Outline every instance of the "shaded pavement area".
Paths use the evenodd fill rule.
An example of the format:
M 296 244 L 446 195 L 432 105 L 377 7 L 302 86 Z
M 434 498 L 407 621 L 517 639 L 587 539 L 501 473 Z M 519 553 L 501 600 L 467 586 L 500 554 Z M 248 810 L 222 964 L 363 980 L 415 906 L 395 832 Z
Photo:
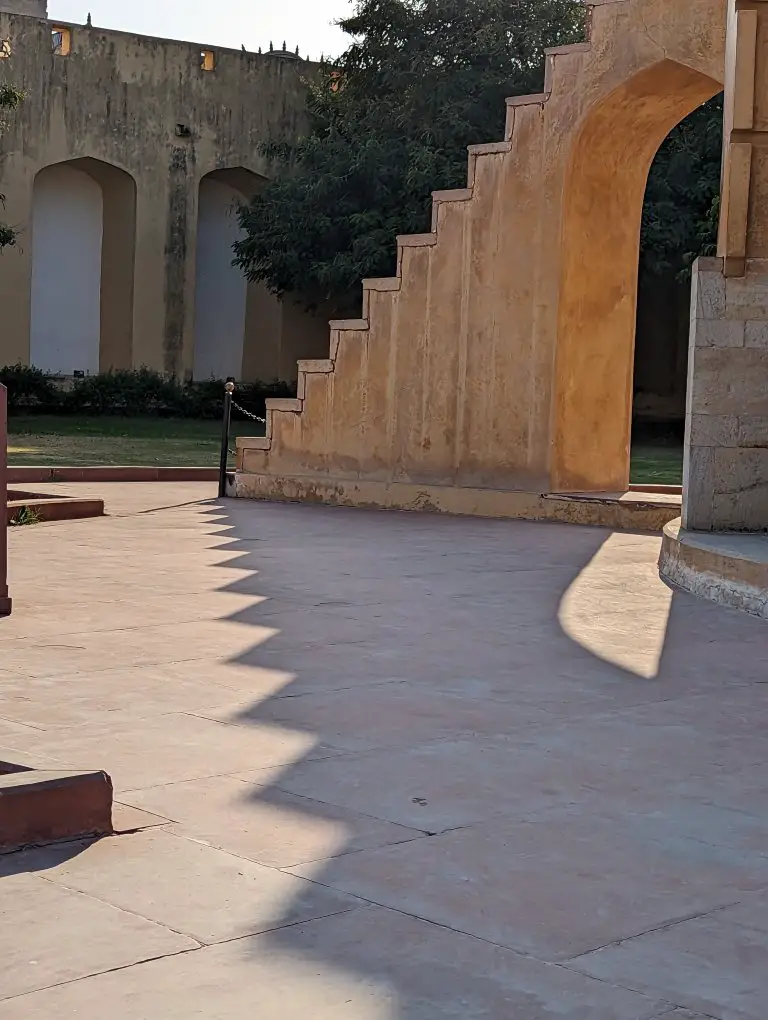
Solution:
M 764 1020 L 768 1012 L 768 630 L 765 623 L 670 591 L 656 575 L 659 538 L 564 526 L 210 500 L 210 485 L 104 486 L 110 518 L 14 529 L 9 537 L 14 617 L 0 623 L 0 758 L 29 764 L 107 769 L 115 782 L 117 835 L 97 842 L 72 842 L 0 857 L 0 1020 L 67 1018 L 130 1020 L 435 1020 L 446 1017 L 503 1020 Z

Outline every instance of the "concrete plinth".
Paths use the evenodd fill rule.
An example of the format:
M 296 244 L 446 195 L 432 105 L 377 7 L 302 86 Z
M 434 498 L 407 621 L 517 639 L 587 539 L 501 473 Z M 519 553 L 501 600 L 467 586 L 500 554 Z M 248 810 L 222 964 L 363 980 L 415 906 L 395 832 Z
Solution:
M 682 530 L 679 520 L 665 525 L 659 563 L 661 576 L 679 587 L 703 598 L 768 619 L 768 535 L 704 534 Z

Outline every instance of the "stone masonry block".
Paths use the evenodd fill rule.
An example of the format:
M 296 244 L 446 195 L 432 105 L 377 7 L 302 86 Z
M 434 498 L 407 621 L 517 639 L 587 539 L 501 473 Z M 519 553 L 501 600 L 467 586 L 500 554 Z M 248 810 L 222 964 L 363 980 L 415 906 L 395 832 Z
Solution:
M 745 347 L 752 348 L 768 349 L 768 321 L 753 320 L 745 322 Z
M 768 511 L 768 448 L 741 449 L 717 448 L 714 451 L 714 490 L 716 494 L 738 496 L 749 493 L 764 500 Z
M 690 416 L 688 434 L 690 443 L 697 447 L 734 447 L 739 445 L 739 419 L 733 415 L 712 415 L 694 414 Z
M 768 530 L 768 500 L 764 494 L 750 493 L 737 494 L 715 494 L 713 501 L 712 516 L 713 522 L 710 530 L 721 531 L 742 531 L 755 532 Z
M 725 279 L 722 273 L 722 260 L 716 259 L 699 259 L 695 266 L 692 280 L 691 303 L 691 320 L 707 320 L 724 318 L 725 313 L 725 298 L 726 294 Z
M 768 415 L 768 350 L 740 348 L 696 348 L 693 353 L 694 361 L 688 402 L 690 414 L 753 416 Z
M 768 276 L 760 275 L 749 271 L 745 277 L 729 277 L 726 282 L 726 298 L 725 317 L 729 319 L 752 320 L 768 319 Z
M 710 447 L 687 446 L 685 455 L 682 518 L 683 527 L 692 530 L 711 530 L 713 517 L 714 479 L 714 449 Z
M 738 419 L 738 430 L 736 446 L 743 448 L 768 448 L 768 418 L 761 416 L 743 416 Z
M 696 347 L 735 348 L 744 346 L 746 325 L 744 321 L 724 319 L 717 320 L 707 319 L 698 319 L 691 333 L 691 342 Z

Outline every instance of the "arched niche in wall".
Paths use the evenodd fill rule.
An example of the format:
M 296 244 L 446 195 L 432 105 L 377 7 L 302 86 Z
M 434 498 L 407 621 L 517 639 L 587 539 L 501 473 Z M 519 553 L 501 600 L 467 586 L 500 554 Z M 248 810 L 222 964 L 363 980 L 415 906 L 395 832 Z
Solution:
M 124 170 L 94 158 L 84 157 L 49 165 L 37 173 L 33 188 L 30 364 L 65 377 L 78 372 L 94 373 L 112 368 L 124 368 L 132 365 L 136 190 L 134 178 Z
M 329 319 L 335 317 L 331 308 L 309 312 L 299 303 L 278 300 L 262 283 L 249 283 L 240 270 L 232 265 L 234 243 L 241 235 L 237 207 L 250 201 L 266 183 L 266 179 L 243 167 L 216 169 L 201 178 L 199 192 L 196 256 L 194 354 L 193 378 L 200 381 L 231 376 L 239 380 L 296 380 L 298 359 L 327 357 L 329 346 Z
M 199 185 L 195 288 L 194 379 L 201 380 L 233 376 L 240 381 L 247 374 L 245 353 L 246 341 L 254 331 L 261 303 L 241 271 L 233 265 L 233 245 L 241 236 L 238 214 L 238 206 L 251 200 L 266 180 L 243 167 L 213 170 L 202 178 Z M 278 323 L 263 322 L 261 331 L 265 338 L 271 326 L 277 327 Z M 275 320 L 279 314 L 278 303 L 273 299 Z

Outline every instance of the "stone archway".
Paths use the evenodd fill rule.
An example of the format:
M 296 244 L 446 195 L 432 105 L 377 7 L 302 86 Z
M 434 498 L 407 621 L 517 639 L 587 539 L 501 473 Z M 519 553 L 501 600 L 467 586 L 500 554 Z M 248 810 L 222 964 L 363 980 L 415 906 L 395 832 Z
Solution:
M 543 92 L 508 100 L 504 139 L 470 146 L 467 188 L 435 192 L 430 232 L 399 238 L 396 277 L 363 282 L 363 318 L 332 323 L 329 361 L 300 366 L 298 404 L 270 407 L 267 439 L 242 450 L 238 493 L 411 508 L 415 505 L 457 513 L 544 517 L 554 512 L 542 493 L 624 490 L 628 480 L 632 374 L 640 222 L 647 174 L 653 155 L 672 127 L 723 86 L 726 0 L 584 0 L 590 15 L 587 41 L 547 51 Z
M 132 366 L 136 190 L 133 176 L 116 166 L 88 156 L 49 165 L 38 172 L 33 186 L 31 315 L 30 326 L 30 363 L 53 373 L 70 376 L 79 371 L 89 373 Z
M 558 490 L 600 489 L 622 491 L 628 487 L 638 266 L 643 197 L 651 163 L 664 138 L 687 115 L 722 89 L 722 84 L 693 68 L 665 59 L 630 78 L 590 111 L 574 144 L 566 180 L 563 213 L 563 252 L 553 404 L 552 487 Z

